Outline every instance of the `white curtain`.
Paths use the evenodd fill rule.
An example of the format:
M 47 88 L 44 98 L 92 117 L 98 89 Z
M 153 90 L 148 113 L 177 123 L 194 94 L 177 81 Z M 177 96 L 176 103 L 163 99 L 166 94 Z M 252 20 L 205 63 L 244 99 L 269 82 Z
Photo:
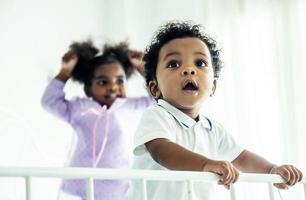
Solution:
M 277 164 L 290 163 L 297 165 L 306 173 L 306 165 L 304 145 L 306 138 L 306 80 L 306 28 L 305 24 L 306 14 L 306 0 L 259 0 L 255 1 L 247 0 L 156 0 L 152 1 L 132 0 L 96 0 L 88 1 L 82 0 L 18 1 L 0 0 L 0 54 L 1 106 L 26 120 L 32 131 L 28 138 L 34 138 L 36 146 L 44 153 L 39 156 L 47 155 L 48 159 L 42 158 L 38 165 L 45 166 L 61 166 L 64 162 L 72 136 L 70 127 L 41 109 L 39 102 L 42 92 L 50 78 L 59 70 L 60 58 L 71 41 L 80 40 L 91 37 L 100 44 L 106 41 L 114 43 L 128 38 L 133 48 L 143 50 L 150 40 L 157 27 L 169 20 L 192 20 L 203 25 L 209 34 L 215 37 L 222 47 L 225 67 L 218 84 L 216 95 L 209 100 L 202 110 L 225 125 L 241 144 Z M 242 185 L 238 187 L 240 199 L 264 199 L 263 195 L 267 192 L 262 186 Z M 143 80 L 136 75 L 129 83 L 128 92 L 131 96 L 145 94 Z M 284 199 L 299 199 L 301 188 L 297 187 L 285 192 L 281 192 Z M 69 82 L 67 92 L 69 97 L 82 94 L 80 86 Z M 13 136 L 1 134 L 0 140 L 12 141 Z M 0 147 L 4 150 L 15 143 Z M 24 165 L 33 165 L 30 161 Z M 21 135 L 26 133 L 14 131 Z

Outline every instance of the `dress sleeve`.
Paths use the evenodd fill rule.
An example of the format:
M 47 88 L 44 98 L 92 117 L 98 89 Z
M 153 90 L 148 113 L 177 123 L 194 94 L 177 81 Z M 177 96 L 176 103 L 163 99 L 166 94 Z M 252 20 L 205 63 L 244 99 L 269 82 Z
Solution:
M 156 105 L 153 105 L 146 110 L 142 116 L 134 137 L 134 154 L 136 155 L 140 155 L 144 154 L 148 152 L 145 146 L 145 143 L 158 138 L 164 138 L 168 139 L 172 141 L 175 141 L 175 135 L 172 133 L 171 135 L 171 120 L 169 120 L 169 114 Z
M 64 86 L 66 85 L 61 81 L 53 79 L 46 88 L 44 92 L 41 100 L 41 104 L 44 109 L 58 117 L 68 122 L 70 122 L 71 118 L 71 112 L 72 102 L 69 101 L 65 99 Z
M 128 99 L 133 102 L 134 108 L 134 109 L 138 110 L 139 109 L 145 109 L 150 106 L 156 103 L 156 102 L 152 97 L 148 96 L 146 96 L 142 97 L 130 98 Z

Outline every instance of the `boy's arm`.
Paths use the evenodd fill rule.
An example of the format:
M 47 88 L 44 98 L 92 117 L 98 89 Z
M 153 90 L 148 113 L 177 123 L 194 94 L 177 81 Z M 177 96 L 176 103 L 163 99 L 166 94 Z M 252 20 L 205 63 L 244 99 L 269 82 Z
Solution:
M 282 183 L 278 183 L 274 184 L 277 188 L 282 189 L 287 189 L 289 185 L 290 186 L 294 185 L 298 182 L 302 180 L 303 175 L 301 171 L 295 167 L 291 165 L 285 165 L 277 166 L 271 163 L 265 159 L 256 154 L 246 150 L 244 150 L 232 163 L 235 167 L 243 172 L 252 173 L 266 173 L 277 174 L 281 175 L 284 180 L 284 182 Z
M 152 157 L 156 162 L 165 167 L 172 170 L 180 170 L 199 171 L 203 171 L 212 172 L 220 175 L 220 184 L 224 184 L 228 188 L 230 184 L 231 184 L 237 181 L 239 174 L 237 170 L 229 162 L 223 161 L 218 161 L 209 159 L 202 155 L 193 152 L 167 139 L 162 138 L 158 138 L 150 141 L 145 144 Z
M 271 169 L 276 165 L 271 163 L 270 162 L 256 154 L 251 152 L 247 150 L 244 150 L 236 159 L 232 161 L 232 164 L 238 169 L 243 172 L 248 173 L 269 173 Z
M 146 143 L 146 147 L 150 153 L 153 159 L 160 164 L 165 167 L 172 170 L 183 170 L 198 171 L 202 171 L 208 159 L 203 156 L 190 151 L 175 143 L 170 141 L 170 140 L 162 138 L 158 138 L 160 139 L 155 139 Z

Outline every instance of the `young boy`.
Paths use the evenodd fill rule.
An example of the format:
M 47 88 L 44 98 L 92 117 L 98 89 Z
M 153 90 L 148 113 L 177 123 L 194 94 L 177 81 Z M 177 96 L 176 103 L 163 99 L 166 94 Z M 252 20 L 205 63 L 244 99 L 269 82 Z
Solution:
M 227 188 L 238 180 L 239 172 L 270 173 L 282 175 L 284 183 L 274 184 L 279 188 L 284 189 L 295 184 L 303 178 L 300 170 L 291 165 L 276 166 L 263 158 L 239 146 L 231 135 L 219 124 L 201 114 L 199 109 L 208 97 L 213 95 L 217 86 L 217 81 L 222 65 L 216 43 L 212 38 L 202 33 L 199 25 L 193 25 L 186 22 L 170 22 L 161 28 L 146 51 L 144 56 L 147 86 L 152 96 L 157 100 L 157 104 L 150 107 L 144 114 L 135 135 L 134 145 L 134 153 L 136 157 L 134 161 L 135 168 L 158 170 L 180 170 L 213 172 L 221 176 L 219 182 Z M 200 182 L 194 183 L 193 190 L 189 192 L 185 182 L 160 182 L 152 181 L 147 184 L 148 199 L 165 199 L 186 200 L 190 192 L 194 194 L 194 199 L 207 199 L 211 184 Z M 135 195 L 131 191 L 131 196 Z

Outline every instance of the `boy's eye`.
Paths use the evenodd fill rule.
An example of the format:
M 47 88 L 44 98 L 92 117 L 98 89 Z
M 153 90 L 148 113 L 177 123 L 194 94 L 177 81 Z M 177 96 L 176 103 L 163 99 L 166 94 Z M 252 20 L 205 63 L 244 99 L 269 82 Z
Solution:
M 195 63 L 196 66 L 199 67 L 203 67 L 207 66 L 205 61 L 201 60 L 196 60 Z
M 171 61 L 167 64 L 167 68 L 176 68 L 180 66 L 180 63 L 177 61 Z
M 105 80 L 98 80 L 97 83 L 99 85 L 106 85 L 107 83 L 107 81 Z

